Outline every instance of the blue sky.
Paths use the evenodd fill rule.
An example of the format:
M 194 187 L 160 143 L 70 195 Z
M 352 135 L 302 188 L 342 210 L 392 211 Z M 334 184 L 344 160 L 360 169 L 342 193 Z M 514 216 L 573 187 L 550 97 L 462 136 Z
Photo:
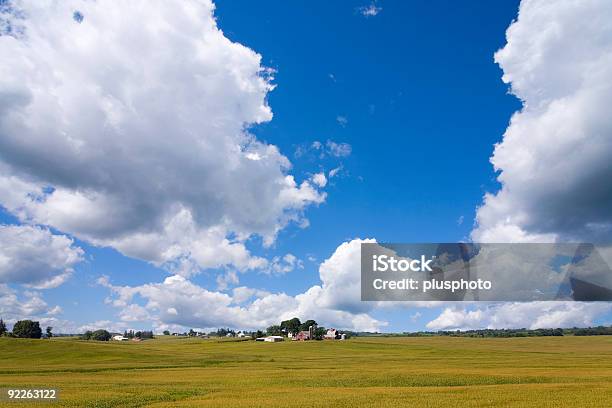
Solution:
M 277 69 L 276 80 L 278 87 L 268 96 L 275 115 L 271 122 L 252 129 L 258 137 L 276 145 L 292 159 L 296 173 L 306 173 L 326 164 L 310 157 L 295 158 L 296 147 L 330 139 L 352 145 L 352 155 L 340 161 L 347 174 L 331 186 L 326 203 L 308 214 L 311 226 L 297 234 L 289 228 L 279 240 L 278 248 L 326 258 L 337 243 L 355 237 L 372 237 L 389 242 L 438 242 L 464 240 L 471 231 L 476 206 L 481 202 L 484 192 L 496 189 L 497 185 L 489 160 L 494 144 L 500 140 L 512 113 L 521 105 L 500 79 L 501 71 L 493 61 L 493 53 L 504 44 L 505 29 L 517 14 L 517 2 L 506 2 L 502 5 L 480 4 L 476 7 L 460 6 L 451 2 L 385 2 L 378 16 L 366 18 L 356 10 L 362 3 L 338 3 L 325 5 L 325 12 L 306 1 L 289 5 L 274 1 L 264 8 L 249 2 L 218 2 L 216 12 L 220 26 L 229 38 L 249 46 L 262 54 L 264 65 Z M 338 116 L 346 117 L 347 123 L 344 127 L 336 121 Z
M 75 271 L 58 286 L 6 280 L 5 299 L 40 300 L 46 305 L 25 310 L 5 305 L 1 310 L 11 321 L 25 314 L 71 331 L 103 324 L 115 328 L 171 328 L 240 326 L 234 288 L 243 287 L 267 292 L 253 295 L 260 300 L 270 294 L 287 296 L 268 300 L 288 304 L 320 283 L 325 269 L 344 277 L 344 267 L 335 261 L 320 269 L 323 262 L 341 253 L 339 246 L 356 238 L 373 238 L 382 242 L 454 242 L 479 237 L 472 231 L 499 231 L 489 225 L 488 209 L 504 207 L 486 203 L 479 219 L 477 213 L 485 194 L 500 192 L 501 182 L 490 161 L 496 143 L 501 143 L 512 116 L 531 95 L 510 92 L 510 83 L 502 81 L 504 70 L 520 80 L 519 64 L 504 54 L 495 63 L 494 53 L 507 45 L 506 30 L 517 17 L 519 2 L 390 1 L 366 2 L 258 2 L 217 0 L 214 12 L 220 33 L 198 50 L 210 52 L 204 71 L 174 63 L 190 50 L 179 38 L 157 48 L 138 47 L 155 31 L 135 32 L 104 15 L 109 10 L 75 1 L 51 11 L 32 6 L 29 32 L 48 15 L 65 17 L 73 9 L 84 15 L 83 22 L 70 22 L 70 29 L 59 33 L 53 26 L 40 29 L 74 42 L 72 50 L 57 50 L 57 72 L 74 73 L 103 90 L 92 103 L 106 113 L 106 120 L 88 122 L 88 97 L 69 99 L 87 86 L 66 91 L 66 99 L 86 112 L 75 116 L 58 101 L 44 102 L 58 107 L 33 118 L 60 116 L 70 123 L 68 128 L 32 131 L 31 137 L 52 142 L 53 135 L 89 133 L 95 126 L 106 129 L 112 121 L 111 137 L 84 139 L 84 146 L 116 153 L 94 158 L 88 165 L 98 173 L 81 179 L 64 174 L 65 168 L 78 173 L 85 165 L 72 157 L 43 166 L 45 154 L 13 141 L 2 145 L 5 174 L 44 186 L 78 195 L 87 191 L 117 200 L 98 211 L 91 227 L 80 200 L 28 211 L 0 187 L 0 222 L 7 225 L 36 225 L 48 233 L 73 239 L 72 247 L 82 248 L 81 260 L 67 265 Z M 148 100 L 157 100 L 174 114 L 167 132 L 159 131 L 159 147 L 168 139 L 191 149 L 172 130 L 180 129 L 186 135 L 202 130 L 197 123 L 223 123 L 231 117 L 263 146 L 275 146 L 292 164 L 281 172 L 294 176 L 298 187 L 305 181 L 315 190 L 268 220 L 239 222 L 228 209 L 223 220 L 232 219 L 230 227 L 209 220 L 209 213 L 226 211 L 224 207 L 202 210 L 203 218 L 195 221 L 200 232 L 222 225 L 222 236 L 243 245 L 252 258 L 264 259 L 268 266 L 247 268 L 233 261 L 210 268 L 174 237 L 163 251 L 141 246 L 129 220 L 110 232 L 97 228 L 113 218 L 117 207 L 130 200 L 147 208 L 146 196 L 159 187 L 161 196 L 151 196 L 150 201 L 186 190 L 170 188 L 187 169 L 178 166 L 177 175 L 149 186 L 142 201 L 116 186 L 125 179 L 146 180 L 134 163 L 149 160 L 149 146 L 141 143 L 124 149 L 121 141 L 136 140 L 140 127 L 129 121 L 132 108 L 141 118 L 156 111 L 143 102 L 126 102 L 121 95 L 149 92 L 147 86 L 154 90 Z M 360 307 L 357 299 L 348 307 L 333 303 L 318 319 L 325 325 L 342 325 L 346 315 L 346 328 L 395 331 L 492 326 L 492 321 L 473 314 L 503 314 L 505 305 L 463 306 Z M 258 103 L 238 85 L 224 87 L 233 77 L 220 75 L 217 84 L 203 86 L 200 94 L 211 91 L 211 104 L 198 96 L 182 99 L 190 89 L 156 90 L 169 74 L 190 78 L 209 69 L 230 72 L 244 61 L 245 72 L 258 62 L 228 46 L 226 39 L 261 54 L 260 68 L 272 68 L 274 90 L 267 90 L 250 76 L 241 79 L 257 89 Z M 263 211 L 280 200 L 250 199 L 278 183 L 276 166 L 273 174 L 250 178 L 229 176 L 214 193 L 188 193 L 175 201 L 191 205 L 244 192 L 243 202 Z M 159 306 L 159 296 L 169 299 L 175 295 L 144 286 L 159 285 L 175 273 L 191 285 L 185 292 L 204 290 L 206 301 L 222 293 L 234 297 L 234 306 L 223 306 L 212 319 L 176 292 L 176 305 Z M 133 68 L 141 74 L 107 83 L 106 73 L 81 62 L 89 50 L 117 46 L 118 51 L 97 62 L 116 75 L 114 55 L 130 55 L 130 41 L 134 41 L 134 62 L 141 51 L 145 65 Z M 119 10 L 155 24 L 184 24 L 184 38 L 215 24 L 207 20 L 181 20 L 194 11 L 175 9 L 166 20 L 150 10 Z M 574 325 L 611 322 L 612 313 L 606 304 L 593 309 L 564 305 L 558 310 L 570 316 L 555 323 Z M 516 311 L 533 320 L 507 321 L 499 324 L 528 326 L 548 312 L 535 304 Z M 125 31 L 126 46 L 102 42 L 95 33 L 108 28 Z M 3 52 L 20 52 L 37 65 L 36 42 L 24 49 L 6 41 Z M 518 225 L 525 234 L 558 234 L 534 222 Z M 287 254 L 296 256 L 286 272 L 274 272 L 271 265 Z M 206 172 L 232 171 L 194 164 L 194 180 L 207 179 Z M 3 130 L 14 139 L 31 134 L 6 120 Z M 195 271 L 177 273 L 173 266 L 181 258 L 195 263 Z M 178 116 L 190 114 L 190 103 L 202 107 L 192 121 L 172 122 Z M 27 73 L 13 80 L 31 90 L 38 79 Z M 252 112 L 267 102 L 274 117 L 261 118 Z M 244 316 L 257 316 L 257 300 L 249 301 Z M 264 242 L 265 231 L 277 228 L 272 244 Z M 58 215 L 52 211 L 69 204 L 81 206 Z M 130 305 L 147 317 L 125 317 Z M 302 301 L 285 313 L 311 310 Z M 275 320 L 271 311 L 265 311 L 261 325 Z M 324 185 L 315 185 L 313 174 L 324 174 Z M 159 62 L 168 63 L 167 70 L 149 68 Z M 8 81 L 0 85 L 0 92 L 10 95 Z M 285 222 L 282 213 L 295 210 L 292 220 Z M 175 154 L 162 148 L 150 157 Z M 127 169 L 118 177 L 107 166 Z M 518 199 L 510 201 L 522 210 L 529 207 Z M 524 29 L 538 30 L 536 17 Z M 222 190 L 237 179 L 238 190 Z M 50 203 L 55 190 L 38 200 Z M 182 253 L 178 258 L 166 255 L 174 249 Z M 216 134 L 216 128 L 204 128 L 203 134 Z M 52 37 L 40 46 L 59 43 Z M 497 167 L 514 175 L 503 163 Z M 148 75 L 159 82 L 147 83 Z M 92 29 L 85 34 L 72 30 Z M 202 308 L 216 308 L 204 302 Z M 56 305 L 62 311 L 49 312 Z

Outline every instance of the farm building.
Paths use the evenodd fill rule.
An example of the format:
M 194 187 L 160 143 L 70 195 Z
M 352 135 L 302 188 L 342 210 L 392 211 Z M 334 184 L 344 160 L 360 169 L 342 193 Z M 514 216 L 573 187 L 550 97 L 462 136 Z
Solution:
M 301 331 L 296 334 L 296 335 L 292 337 L 292 340 L 299 341 L 306 341 L 311 339 L 310 334 L 308 331 Z
M 284 338 L 281 336 L 266 336 L 268 337 L 264 337 L 256 338 L 256 341 L 269 342 L 277 342 L 284 341 Z
M 128 339 L 129 338 L 122 336 L 124 335 L 114 335 L 112 338 L 112 340 L 117 341 L 127 341 Z
M 308 331 L 301 331 L 296 334 L 297 335 L 291 336 L 292 341 L 293 340 L 298 341 L 302 341 L 313 340 L 315 337 L 316 325 L 309 327 Z
M 329 340 L 334 340 L 339 338 L 340 336 L 337 330 L 333 328 L 330 329 L 329 328 L 324 336 L 324 339 Z
M 284 341 L 284 338 L 281 336 L 267 336 L 264 341 L 269 342 L 277 342 Z

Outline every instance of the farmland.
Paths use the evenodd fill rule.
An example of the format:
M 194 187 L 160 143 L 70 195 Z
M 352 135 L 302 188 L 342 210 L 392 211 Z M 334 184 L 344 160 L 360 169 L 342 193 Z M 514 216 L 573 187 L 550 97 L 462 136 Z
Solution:
M 0 338 L 0 387 L 59 388 L 61 402 L 32 404 L 20 401 L 9 406 L 168 407 L 208 406 L 215 407 L 265 407 L 286 405 L 294 407 L 350 407 L 361 406 L 384 407 L 435 407 L 439 406 L 474 407 L 495 406 L 612 407 L 612 336 L 489 339 L 442 337 L 418 338 L 374 337 L 337 341 L 264 343 L 249 341 L 213 340 L 161 336 L 157 339 L 141 342 L 98 342 L 64 338 L 41 340 Z

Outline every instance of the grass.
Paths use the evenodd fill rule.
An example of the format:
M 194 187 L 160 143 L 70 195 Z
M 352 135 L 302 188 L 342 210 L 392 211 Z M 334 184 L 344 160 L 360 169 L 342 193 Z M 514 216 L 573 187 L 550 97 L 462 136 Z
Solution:
M 264 407 L 287 405 L 294 407 L 406 407 L 486 407 L 490 406 L 519 407 L 612 407 L 612 336 L 583 337 L 488 339 L 436 337 L 424 338 L 363 338 L 340 342 L 299 342 L 263 343 L 248 341 L 208 340 L 165 337 L 143 342 L 90 342 L 64 338 L 48 340 L 0 339 L 0 387 L 60 388 L 60 401 L 50 405 L 72 407 L 191 407 L 195 406 Z M 49 403 L 30 404 L 21 402 L 11 406 L 50 406 Z

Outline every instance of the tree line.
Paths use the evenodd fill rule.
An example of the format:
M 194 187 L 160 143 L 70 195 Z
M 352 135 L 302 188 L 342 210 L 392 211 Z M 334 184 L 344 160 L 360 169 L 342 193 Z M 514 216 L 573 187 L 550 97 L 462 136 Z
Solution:
M 295 317 L 294 318 L 283 321 L 278 325 L 269 326 L 266 330 L 266 334 L 268 335 L 287 336 L 291 334 L 295 335 L 301 331 L 309 331 L 310 327 L 314 327 L 314 340 L 322 340 L 327 332 L 326 328 L 318 325 L 316 321 L 311 319 L 301 322 L 299 318 Z M 354 333 L 347 331 L 343 331 L 347 339 Z M 257 332 L 263 335 L 263 332 L 259 331 Z
M 234 337 L 241 333 L 245 335 L 247 339 L 249 338 L 254 339 L 266 336 L 287 336 L 290 334 L 296 334 L 301 331 L 308 331 L 311 326 L 315 328 L 314 333 L 314 339 L 322 340 L 328 330 L 324 327 L 318 326 L 317 322 L 311 319 L 301 322 L 299 318 L 295 317 L 294 318 L 283 321 L 276 325 L 271 325 L 265 329 L 261 329 L 254 331 L 243 331 L 239 332 L 230 328 L 219 328 L 206 334 L 191 329 L 187 332 L 177 334 L 184 336 L 197 336 L 206 335 L 210 337 L 226 337 L 230 336 Z M 353 332 L 342 331 L 349 337 Z M 172 334 L 167 330 L 162 333 L 166 335 Z
M 598 326 L 585 328 L 525 329 L 493 329 L 442 331 L 433 332 L 429 331 L 409 332 L 397 334 L 363 333 L 346 331 L 342 332 L 348 336 L 399 336 L 416 337 L 439 336 L 466 337 L 529 337 L 573 335 L 577 336 L 612 335 L 612 326 Z M 314 338 L 318 340 L 322 339 L 326 333 L 326 328 L 318 326 L 315 320 L 308 320 L 301 322 L 299 318 L 296 317 L 283 321 L 278 325 L 271 325 L 267 329 L 244 333 L 254 339 L 268 335 L 285 336 L 303 331 L 308 331 L 311 326 L 315 328 Z M 43 335 L 39 321 L 25 320 L 16 321 L 11 332 L 9 332 L 5 323 L 0 317 L 0 336 L 40 339 Z M 109 341 L 112 336 L 108 330 L 99 329 L 94 331 L 88 330 L 79 337 L 84 340 Z M 153 331 L 142 331 L 126 330 L 123 336 L 129 339 L 154 339 Z M 229 334 L 235 336 L 236 332 L 229 328 L 221 328 L 207 334 L 211 336 L 225 337 Z M 45 332 L 44 337 L 49 338 L 53 337 L 53 327 L 47 326 Z M 201 334 L 191 329 L 186 335 L 193 336 Z M 170 332 L 165 330 L 164 334 L 169 336 Z
M 1 317 L 0 320 L 0 336 L 5 336 L 19 338 L 24 338 L 39 339 L 43 337 L 48 338 L 53 337 L 53 327 L 49 326 L 46 327 L 44 335 L 39 322 L 30 320 L 18 320 L 13 326 L 12 331 L 8 331 L 6 324 Z M 84 340 L 109 341 L 112 336 L 110 332 L 104 329 L 100 329 L 93 331 L 87 331 L 79 337 Z M 154 337 L 152 331 L 137 331 L 132 330 L 124 332 L 124 337 L 131 339 L 134 338 L 143 339 L 151 339 Z
M 111 333 L 104 329 L 100 329 L 93 331 L 87 330 L 81 337 L 82 341 L 83 340 L 109 341 L 112 337 Z M 136 331 L 132 330 L 128 331 L 126 330 L 123 335 L 124 338 L 131 339 L 139 339 L 143 340 L 148 339 L 154 339 L 153 331 Z
M 426 331 L 414 332 L 404 332 L 402 336 L 415 337 L 440 336 L 465 337 L 485 337 L 489 338 L 498 337 L 504 338 L 517 337 L 529 337 L 560 336 L 570 335 L 579 336 L 602 335 L 612 335 L 612 326 L 596 326 L 598 327 L 576 328 L 569 328 L 531 329 L 522 328 L 518 329 L 492 329 L 443 331 L 431 332 Z
M 12 331 L 8 331 L 5 323 L 0 317 L 0 336 L 5 336 L 21 338 L 30 338 L 39 339 L 44 336 L 42 330 L 38 321 L 26 320 L 20 320 L 15 323 Z M 52 330 L 54 329 L 50 326 L 47 326 L 45 332 L 45 338 L 51 338 L 53 335 Z

